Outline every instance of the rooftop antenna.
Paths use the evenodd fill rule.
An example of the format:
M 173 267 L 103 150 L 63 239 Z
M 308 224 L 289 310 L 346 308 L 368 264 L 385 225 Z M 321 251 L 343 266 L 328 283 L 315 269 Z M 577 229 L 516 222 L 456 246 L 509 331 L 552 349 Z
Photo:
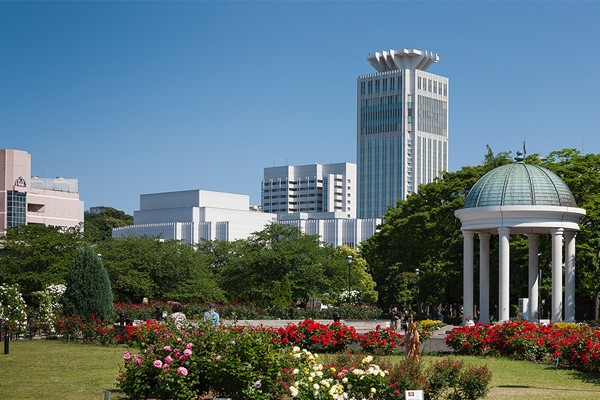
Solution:
M 523 156 L 526 156 L 526 139 L 524 139 L 523 144 Z
M 286 167 L 288 164 L 288 159 L 286 157 Z
M 331 164 L 333 164 L 333 160 L 332 162 L 333 157 L 331 155 Z

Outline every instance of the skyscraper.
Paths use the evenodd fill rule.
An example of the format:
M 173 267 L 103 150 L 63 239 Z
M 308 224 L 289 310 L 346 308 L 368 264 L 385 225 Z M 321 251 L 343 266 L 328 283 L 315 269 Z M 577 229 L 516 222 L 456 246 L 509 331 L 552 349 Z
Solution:
M 418 185 L 432 182 L 442 170 L 448 170 L 448 78 L 427 72 L 428 68 L 439 60 L 438 55 L 412 48 L 379 52 L 368 55 L 367 60 L 376 69 L 377 73 L 359 76 L 357 82 L 357 161 L 359 218 L 377 218 L 385 213 L 387 206 L 395 206 L 397 200 L 417 191 Z

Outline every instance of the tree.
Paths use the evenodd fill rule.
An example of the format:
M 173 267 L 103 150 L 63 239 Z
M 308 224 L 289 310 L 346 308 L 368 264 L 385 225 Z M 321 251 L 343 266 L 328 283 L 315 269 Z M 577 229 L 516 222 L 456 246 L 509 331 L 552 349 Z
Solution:
M 113 208 L 109 207 L 99 213 L 84 212 L 84 219 L 85 235 L 90 241 L 95 243 L 101 241 L 112 239 L 112 229 L 114 228 L 133 225 L 134 221 L 133 216 L 129 215 L 124 212 Z
M 183 302 L 196 301 L 218 301 L 224 298 L 223 294 L 214 278 L 211 270 L 202 257 L 193 246 L 174 240 L 161 241 L 157 238 L 149 236 L 142 237 L 130 236 L 117 239 L 106 240 L 97 244 L 97 251 L 101 253 L 112 283 L 115 296 L 119 301 L 127 301 L 140 302 L 144 297 Z
M 63 297 L 63 313 L 68 316 L 73 316 L 87 318 L 94 316 L 99 319 L 104 320 L 108 319 L 113 306 L 113 296 L 110 281 L 107 273 L 101 261 L 93 247 L 85 246 L 79 249 L 76 256 L 73 261 L 73 265 L 67 281 L 67 287 Z
M 64 284 L 69 274 L 73 259 L 77 253 L 78 248 L 85 242 L 80 226 L 71 228 L 57 227 L 34 224 L 19 226 L 8 229 L 5 236 L 0 238 L 0 278 L 2 282 L 9 284 L 19 284 L 23 293 L 28 294 L 42 290 L 49 284 Z
M 284 282 L 285 278 L 289 279 L 293 299 L 306 302 L 311 298 L 318 298 L 325 300 L 326 295 L 338 295 L 345 287 L 345 278 L 347 271 L 347 261 L 330 245 L 319 241 L 318 235 L 305 235 L 298 228 L 285 224 L 271 224 L 262 231 L 254 233 L 246 240 L 237 241 L 230 249 L 226 263 L 218 266 L 215 272 L 222 288 L 226 290 L 228 299 L 256 303 L 264 306 L 275 303 L 276 296 L 276 288 Z
M 368 304 L 373 304 L 377 303 L 378 297 L 378 292 L 375 290 L 376 284 L 371 275 L 367 271 L 367 264 L 365 259 L 360 257 L 357 251 L 346 245 L 342 245 L 337 249 L 343 259 L 347 259 L 348 255 L 352 256 L 351 268 L 354 276 L 353 280 L 355 283 L 352 289 L 357 290 L 361 293 L 361 301 Z

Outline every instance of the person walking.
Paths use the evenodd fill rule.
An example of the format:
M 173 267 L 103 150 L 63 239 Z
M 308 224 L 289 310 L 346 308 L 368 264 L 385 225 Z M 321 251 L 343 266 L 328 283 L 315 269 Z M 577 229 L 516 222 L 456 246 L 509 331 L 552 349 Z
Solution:
M 399 331 L 400 329 L 400 313 L 397 308 L 398 307 L 394 307 L 390 312 L 391 316 L 391 322 L 390 326 L 392 331 Z
M 219 319 L 220 319 L 219 315 L 216 311 L 216 304 L 214 303 L 210 303 L 209 307 L 209 311 L 207 311 L 204 315 L 204 322 L 208 322 L 211 326 L 215 326 L 219 325 Z
M 177 303 L 173 303 L 172 308 L 172 312 L 171 318 L 174 324 L 179 330 L 185 322 L 186 321 L 186 317 L 184 313 L 183 312 L 183 306 L 179 303 L 175 302 Z

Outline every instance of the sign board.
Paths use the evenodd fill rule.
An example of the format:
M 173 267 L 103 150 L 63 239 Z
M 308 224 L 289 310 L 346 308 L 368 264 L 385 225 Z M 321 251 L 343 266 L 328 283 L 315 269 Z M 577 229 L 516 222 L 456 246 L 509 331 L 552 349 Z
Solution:
M 405 393 L 405 399 L 408 400 L 424 400 L 424 394 L 422 390 L 406 390 Z
M 548 325 L 550 324 L 550 320 L 548 319 L 540 319 L 539 321 L 540 325 Z

